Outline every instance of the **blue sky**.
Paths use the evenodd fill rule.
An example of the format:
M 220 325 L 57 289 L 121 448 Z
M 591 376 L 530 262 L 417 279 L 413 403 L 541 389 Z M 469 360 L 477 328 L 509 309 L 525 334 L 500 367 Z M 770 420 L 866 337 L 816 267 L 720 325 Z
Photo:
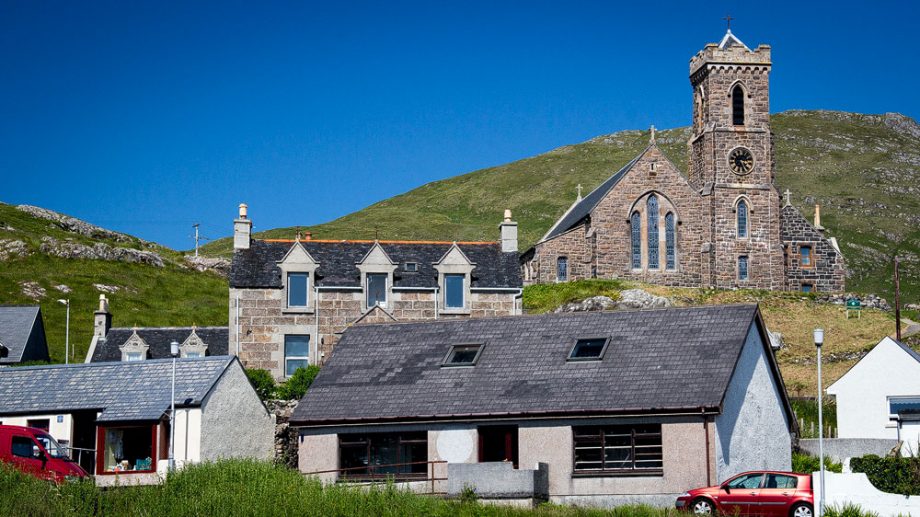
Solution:
M 237 203 L 247 201 L 257 230 L 327 221 L 427 182 L 507 162 L 622 129 L 677 127 L 689 123 L 691 94 L 687 76 L 688 59 L 705 44 L 723 36 L 727 12 L 735 18 L 732 31 L 750 46 L 766 43 L 773 45 L 772 110 L 824 108 L 870 113 L 893 111 L 920 117 L 915 39 L 920 12 L 915 2 L 790 3 L 736 2 L 499 2 L 53 2 L 0 0 L 0 202 L 40 205 L 180 249 L 191 248 L 191 224 L 199 222 L 206 237 L 230 235 Z

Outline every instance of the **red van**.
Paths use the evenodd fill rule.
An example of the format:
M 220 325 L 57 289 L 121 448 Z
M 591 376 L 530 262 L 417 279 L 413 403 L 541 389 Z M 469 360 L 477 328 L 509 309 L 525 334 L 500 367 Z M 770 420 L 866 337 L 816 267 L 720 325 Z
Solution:
M 87 472 L 76 463 L 70 459 L 66 449 L 58 444 L 56 440 L 43 430 L 34 428 L 6 425 L 0 425 L 0 461 L 12 464 L 19 470 L 37 477 L 60 483 L 70 478 L 82 478 L 88 476 Z

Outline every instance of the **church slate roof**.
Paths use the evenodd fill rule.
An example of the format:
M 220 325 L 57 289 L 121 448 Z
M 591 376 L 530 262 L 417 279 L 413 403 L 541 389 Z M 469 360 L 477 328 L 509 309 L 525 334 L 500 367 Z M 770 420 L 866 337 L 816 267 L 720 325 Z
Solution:
M 0 358 L 0 364 L 9 364 L 32 360 L 49 360 L 48 352 L 40 306 L 14 306 L 0 306 L 0 342 L 7 350 L 7 357 Z
M 481 417 L 558 416 L 691 411 L 719 411 L 751 325 L 757 323 L 763 337 L 765 333 L 756 304 L 651 310 L 578 313 L 355 326 L 347 329 L 331 357 L 293 413 L 291 422 L 301 426 L 352 423 L 394 422 Z M 577 338 L 611 337 L 602 361 L 566 361 Z M 483 343 L 478 363 L 472 367 L 440 367 L 452 344 Z M 779 386 L 782 382 L 767 342 L 766 346 Z
M 781 241 L 823 241 L 827 238 L 813 226 L 793 205 L 787 204 L 782 208 L 780 220 L 781 224 Z
M 170 343 L 175 340 L 181 345 L 190 335 L 193 327 L 141 327 L 136 329 L 138 334 L 148 345 L 148 359 L 163 359 L 170 358 Z M 122 356 L 119 347 L 125 343 L 135 330 L 131 328 L 111 328 L 107 333 L 104 340 L 97 340 L 90 362 L 122 361 Z M 195 332 L 207 346 L 206 356 L 224 356 L 229 354 L 229 327 L 223 327 L 196 327 Z
M 61 413 L 82 410 L 96 410 L 102 412 L 96 421 L 105 422 L 159 420 L 170 407 L 170 393 L 172 369 L 172 359 L 128 362 L 114 362 L 10 368 L 0 370 L 0 411 L 0 415 L 54 413 Z M 176 359 L 176 405 L 182 407 L 199 406 L 227 368 L 237 359 L 233 357 L 224 356 L 199 359 Z
M 319 241 L 305 240 L 300 243 L 319 265 L 315 272 L 317 285 L 327 287 L 361 287 L 361 276 L 357 265 L 366 255 L 374 245 L 373 241 Z M 294 243 L 290 241 L 269 241 L 252 239 L 249 250 L 235 250 L 230 271 L 230 286 L 234 288 L 282 288 L 281 270 L 278 264 Z M 432 288 L 438 286 L 438 273 L 433 267 L 451 247 L 452 243 L 426 242 L 395 242 L 379 241 L 386 254 L 399 265 L 394 274 L 394 287 L 409 287 Z M 472 272 L 472 288 L 518 288 L 522 286 L 517 252 L 502 252 L 500 243 L 458 243 L 457 245 L 475 266 Z M 418 263 L 418 272 L 406 271 L 405 263 Z
M 645 152 L 643 151 L 581 200 L 578 204 L 571 208 L 555 225 L 542 240 L 544 241 L 564 233 L 581 223 L 585 218 L 589 216 L 598 203 L 613 189 Z

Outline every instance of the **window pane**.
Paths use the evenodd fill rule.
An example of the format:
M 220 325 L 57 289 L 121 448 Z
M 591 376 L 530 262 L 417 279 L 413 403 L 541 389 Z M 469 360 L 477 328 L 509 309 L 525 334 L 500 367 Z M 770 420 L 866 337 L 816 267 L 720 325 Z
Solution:
M 813 292 L 812 291 L 812 285 L 808 284 L 802 284 L 801 288 L 802 292 L 807 293 Z
M 293 376 L 297 369 L 302 368 L 306 368 L 309 364 L 307 359 L 287 359 L 285 363 L 286 364 L 285 373 L 287 377 Z
M 764 488 L 783 489 L 793 489 L 797 488 L 797 479 L 796 477 L 777 474 L 768 474 L 767 478 L 767 482 Z
M 199 352 L 187 352 L 186 354 L 186 358 L 201 358 L 202 356 L 203 355 Z
M 575 452 L 575 470 L 595 470 L 616 472 L 631 471 L 651 471 L 662 470 L 663 460 L 660 424 L 629 425 L 606 427 L 578 427 L 573 429 Z
M 464 308 L 465 305 L 464 300 L 464 287 L 465 275 L 459 274 L 447 274 L 445 277 L 445 304 L 447 308 Z
M 803 266 L 807 266 L 811 265 L 811 248 L 804 246 L 800 248 L 801 263 Z
M 647 230 L 648 260 L 648 269 L 659 269 L 659 233 L 658 229 L 659 217 L 658 201 L 657 196 L 652 195 L 648 197 L 647 206 L 647 212 L 648 226 Z
M 32 439 L 27 437 L 13 436 L 12 439 L 11 451 L 14 456 L 29 458 L 33 458 L 33 446 L 35 445 Z
M 568 274 L 567 257 L 557 257 L 557 281 L 567 281 Z
M 902 411 L 912 410 L 915 411 L 920 411 L 920 397 L 913 398 L 894 398 L 889 400 L 890 412 L 891 415 L 895 415 Z
M 367 475 L 367 471 L 368 459 L 367 455 L 368 449 L 366 444 L 363 443 L 359 445 L 340 445 L 340 460 L 342 469 L 353 469 L 344 471 L 344 476 Z
M 743 238 L 747 237 L 748 222 L 747 221 L 748 217 L 748 212 L 746 202 L 742 200 L 738 202 L 737 211 L 737 233 L 739 238 Z
M 570 358 L 600 358 L 602 352 L 607 339 L 600 338 L 602 339 L 581 339 L 577 341 L 570 354 Z
M 638 212 L 634 212 L 631 217 L 630 225 L 631 227 L 631 246 L 632 268 L 637 269 L 641 268 L 641 219 Z
M 675 217 L 673 213 L 668 213 L 665 218 L 666 228 L 666 265 L 667 269 L 675 269 L 676 265 L 676 238 Z
M 401 454 L 402 456 L 401 463 L 416 463 L 411 465 L 406 465 L 401 468 L 399 472 L 406 473 L 412 473 L 423 474 L 427 473 L 427 465 L 420 462 L 427 462 L 427 441 L 419 443 L 415 443 L 403 444 Z
M 738 478 L 729 483 L 729 488 L 748 489 L 755 489 L 760 487 L 763 476 L 762 474 L 749 474 Z
M 738 85 L 734 87 L 732 94 L 732 117 L 734 125 L 744 125 L 744 90 Z
M 141 352 L 130 352 L 126 353 L 126 360 L 129 361 L 139 361 L 143 359 L 142 354 Z
M 307 293 L 308 275 L 304 273 L 292 273 L 288 275 L 288 307 L 300 307 L 307 306 Z
M 748 256 L 739 256 L 738 261 L 738 276 L 739 280 L 748 280 Z
M 385 306 L 387 301 L 386 295 L 387 293 L 387 274 L 367 274 L 367 305 L 369 308 L 377 305 Z
M 453 346 L 451 349 L 445 362 L 446 365 L 458 366 L 461 365 L 473 365 L 479 352 L 481 345 L 467 345 L 463 346 Z
M 303 357 L 307 357 L 309 353 L 309 345 L 310 335 L 285 335 L 285 356 Z

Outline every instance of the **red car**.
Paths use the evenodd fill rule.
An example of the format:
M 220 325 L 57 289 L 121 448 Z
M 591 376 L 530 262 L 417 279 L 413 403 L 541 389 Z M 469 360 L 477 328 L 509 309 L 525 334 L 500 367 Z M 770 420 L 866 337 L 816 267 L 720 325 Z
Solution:
M 811 475 L 776 471 L 756 471 L 739 474 L 718 486 L 690 490 L 677 498 L 676 508 L 698 514 L 711 514 L 718 513 L 729 515 L 777 517 L 814 517 L 814 504 Z
M 20 470 L 37 477 L 54 481 L 60 483 L 68 479 L 87 477 L 86 471 L 70 459 L 66 449 L 58 444 L 56 440 L 43 430 L 34 428 L 5 425 L 0 425 L 0 461 L 9 463 Z

